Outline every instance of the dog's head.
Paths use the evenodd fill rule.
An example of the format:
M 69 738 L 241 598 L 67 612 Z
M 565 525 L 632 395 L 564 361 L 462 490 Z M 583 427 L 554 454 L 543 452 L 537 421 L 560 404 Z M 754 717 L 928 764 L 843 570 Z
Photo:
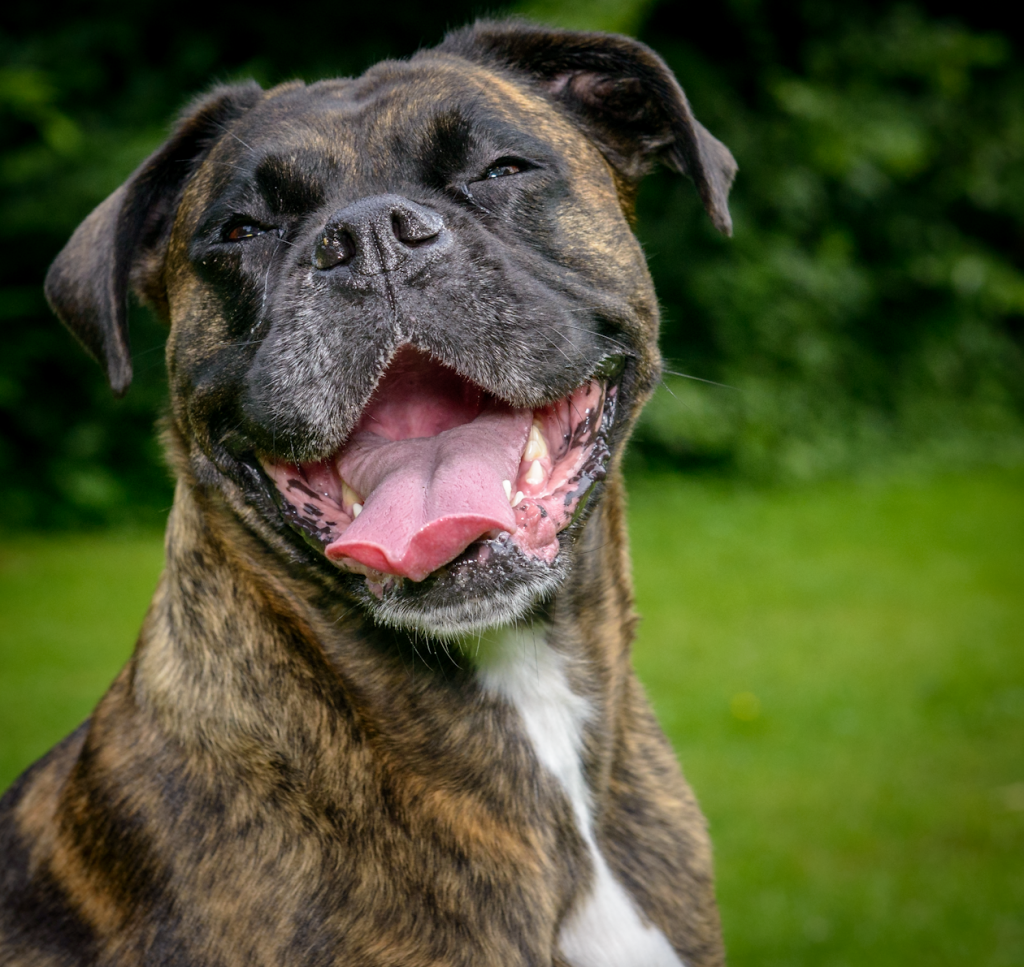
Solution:
M 658 160 L 692 178 L 715 225 L 730 231 L 726 197 L 736 166 L 727 150 L 696 121 L 676 80 L 653 51 L 624 37 L 548 31 L 519 23 L 479 23 L 406 62 L 379 63 L 360 78 L 261 89 L 253 83 L 217 89 L 190 108 L 168 142 L 82 224 L 50 270 L 46 293 L 57 314 L 106 368 L 115 392 L 126 390 L 131 374 L 125 312 L 130 287 L 170 321 L 168 360 L 174 424 L 188 443 L 193 476 L 245 503 L 248 517 L 295 558 L 324 573 L 382 621 L 445 635 L 520 618 L 564 580 L 575 543 L 636 412 L 658 377 L 656 300 L 642 254 L 629 226 L 638 179 Z

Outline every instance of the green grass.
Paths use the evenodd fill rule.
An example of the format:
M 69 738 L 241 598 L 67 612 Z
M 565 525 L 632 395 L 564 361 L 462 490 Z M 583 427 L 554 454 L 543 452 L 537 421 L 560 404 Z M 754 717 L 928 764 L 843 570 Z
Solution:
M 129 656 L 162 567 L 163 552 L 161 535 L 102 534 L 64 537 L 42 536 L 7 540 L 0 544 L 0 789 L 83 720 Z
M 644 615 L 635 663 L 711 821 L 727 940 L 733 965 L 1024 965 L 1024 474 L 992 473 L 918 483 L 826 486 L 782 493 L 649 481 L 633 489 L 631 509 L 639 609 Z
M 726 935 L 733 967 L 745 965 L 945 965 L 1024 965 L 1024 473 L 1004 471 L 918 481 L 832 484 L 799 490 L 764 490 L 650 477 L 632 487 L 631 514 L 639 607 L 644 616 L 635 663 L 711 822 Z M 0 547 L 0 786 L 81 720 L 126 657 L 159 572 L 159 538 L 108 536 L 22 539 Z

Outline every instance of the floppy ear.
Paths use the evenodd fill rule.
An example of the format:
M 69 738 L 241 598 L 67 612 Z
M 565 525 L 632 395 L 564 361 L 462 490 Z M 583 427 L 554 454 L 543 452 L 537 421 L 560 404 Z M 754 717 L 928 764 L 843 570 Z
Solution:
M 262 96 L 262 90 L 253 82 L 213 90 L 184 112 L 169 140 L 139 167 L 132 176 L 85 219 L 51 265 L 44 283 L 46 297 L 55 314 L 105 369 L 113 391 L 121 396 L 132 380 L 132 368 L 127 328 L 127 297 L 129 284 L 144 298 L 166 311 L 162 274 L 163 262 L 174 219 L 186 182 L 227 124 L 242 114 Z
M 657 160 L 692 179 L 715 226 L 728 236 L 733 229 L 726 199 L 738 167 L 730 152 L 695 119 L 683 91 L 664 61 L 646 45 L 620 35 L 551 30 L 515 20 L 498 22 L 484 21 L 448 35 L 439 49 L 479 62 L 510 68 L 529 75 L 547 95 L 567 109 L 581 124 L 625 182 L 633 187 Z

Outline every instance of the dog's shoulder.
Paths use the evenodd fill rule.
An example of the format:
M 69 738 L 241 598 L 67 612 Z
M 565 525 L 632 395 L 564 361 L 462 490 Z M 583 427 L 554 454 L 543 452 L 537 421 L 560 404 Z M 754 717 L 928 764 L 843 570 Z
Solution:
M 87 721 L 22 774 L 0 799 L 0 964 L 75 965 L 89 963 L 95 944 L 91 929 L 78 912 L 64 885 L 51 873 L 53 818 L 57 810 L 60 793 L 81 752 L 88 730 Z

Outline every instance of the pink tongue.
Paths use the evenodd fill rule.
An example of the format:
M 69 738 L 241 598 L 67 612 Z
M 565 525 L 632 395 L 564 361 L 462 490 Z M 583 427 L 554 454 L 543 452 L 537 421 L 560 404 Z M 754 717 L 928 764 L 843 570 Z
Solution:
M 430 436 L 393 441 L 369 432 L 357 433 L 339 461 L 337 471 L 357 492 L 366 495 L 362 512 L 324 552 L 332 560 L 347 558 L 374 569 L 419 581 L 460 554 L 469 544 L 491 531 L 515 532 L 517 523 L 502 481 L 515 482 L 532 419 L 532 410 L 488 410 L 469 422 Z

